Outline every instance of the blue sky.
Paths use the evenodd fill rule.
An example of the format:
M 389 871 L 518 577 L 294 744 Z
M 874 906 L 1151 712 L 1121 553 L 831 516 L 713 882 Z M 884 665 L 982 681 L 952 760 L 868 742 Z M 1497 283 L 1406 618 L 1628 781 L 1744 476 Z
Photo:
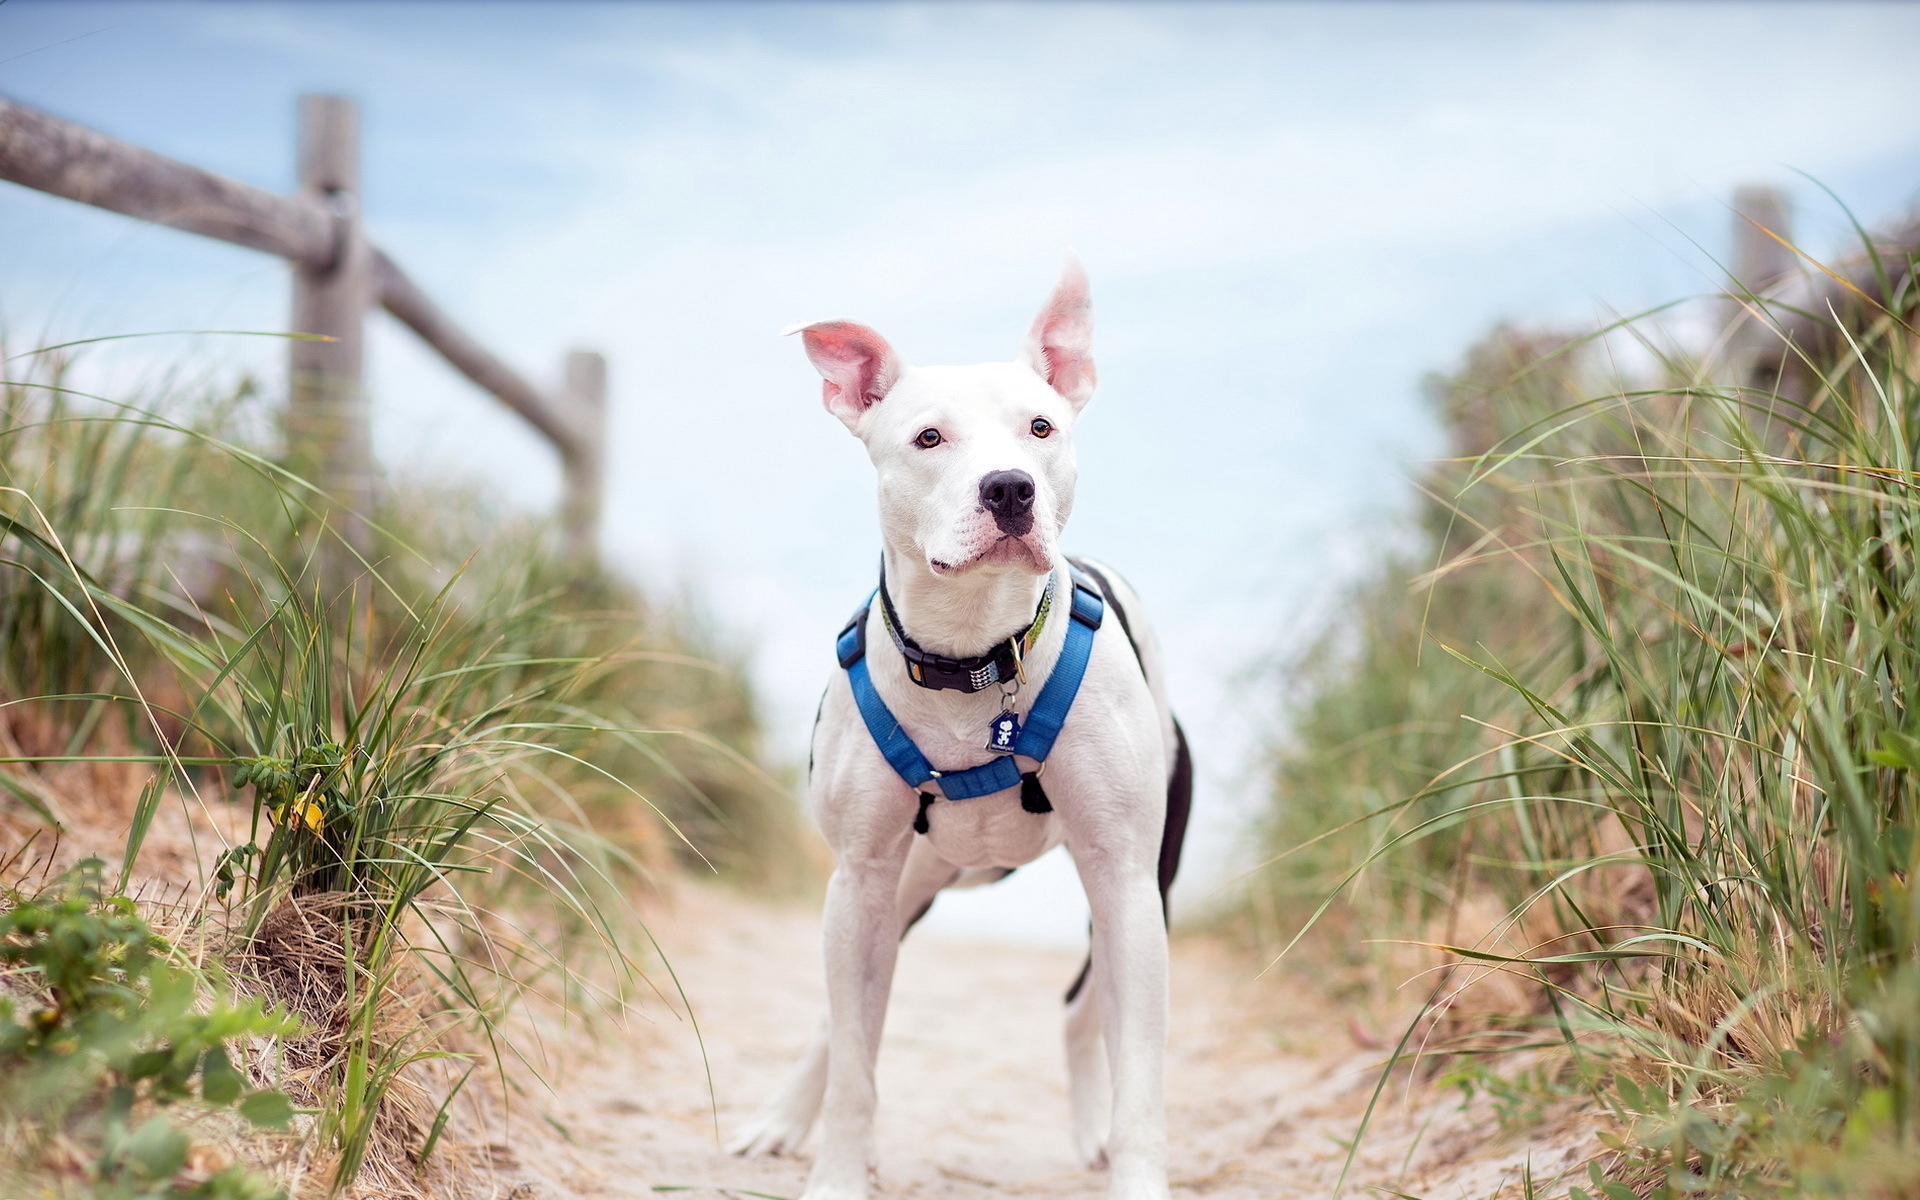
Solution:
M 1257 792 L 1245 772 L 1271 723 L 1274 659 L 1337 611 L 1337 589 L 1393 538 L 1410 464 L 1437 449 L 1418 383 L 1500 318 L 1576 324 L 1715 287 L 1734 184 L 1771 181 L 1794 191 L 1804 241 L 1821 250 L 1842 243 L 1843 217 L 1798 171 L 1821 180 L 1871 223 L 1920 196 L 1920 7 L 1889 4 L 1102 5 L 179 4 L 16 0 L 0 5 L 0 92 L 263 187 L 292 186 L 293 96 L 306 89 L 351 92 L 365 104 L 366 208 L 375 239 L 474 331 L 536 379 L 550 380 L 573 344 L 606 351 L 613 371 L 607 556 L 652 583 L 696 585 L 755 662 L 777 747 L 798 754 L 837 626 L 868 584 L 876 544 L 865 456 L 819 405 L 812 371 L 779 329 L 795 320 L 846 315 L 877 326 L 913 362 L 1008 359 L 1071 246 L 1093 277 L 1102 388 L 1079 430 L 1083 482 L 1068 544 L 1119 564 L 1147 597 L 1171 651 L 1174 697 L 1196 729 L 1205 810 L 1191 896 L 1217 882 Z M 0 318 L 14 341 L 165 329 L 273 329 L 286 319 L 285 269 L 260 257 L 0 185 Z M 391 473 L 478 479 L 509 503 L 540 509 L 557 495 L 557 469 L 544 447 L 381 319 L 370 352 L 378 450 Z M 167 361 L 278 380 L 272 344 L 203 337 L 121 350 L 124 371 Z M 1055 866 L 1017 890 L 951 907 L 955 927 L 990 927 L 1047 896 L 1053 936 L 1079 928 Z

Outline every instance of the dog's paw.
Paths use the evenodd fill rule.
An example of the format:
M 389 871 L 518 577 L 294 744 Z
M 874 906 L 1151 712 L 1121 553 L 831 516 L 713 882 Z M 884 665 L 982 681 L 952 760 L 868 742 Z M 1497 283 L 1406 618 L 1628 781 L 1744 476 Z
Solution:
M 1164 1171 L 1144 1171 L 1140 1172 L 1117 1172 L 1111 1177 L 1109 1187 L 1109 1200 L 1169 1200 L 1169 1187 Z
M 729 1154 L 743 1157 L 790 1154 L 797 1150 L 808 1134 L 812 1120 L 800 1121 L 783 1112 L 763 1112 L 751 1119 L 724 1147 Z
M 1094 1133 L 1077 1130 L 1074 1138 L 1076 1158 L 1087 1171 L 1099 1171 L 1107 1169 L 1109 1164 L 1105 1146 L 1106 1138 L 1105 1132 Z
M 876 1173 L 871 1164 L 863 1170 L 846 1163 L 824 1158 L 814 1164 L 800 1200 L 867 1200 Z
M 837 1185 L 817 1184 L 810 1181 L 799 1200 L 868 1200 L 869 1192 L 865 1186 L 856 1187 Z

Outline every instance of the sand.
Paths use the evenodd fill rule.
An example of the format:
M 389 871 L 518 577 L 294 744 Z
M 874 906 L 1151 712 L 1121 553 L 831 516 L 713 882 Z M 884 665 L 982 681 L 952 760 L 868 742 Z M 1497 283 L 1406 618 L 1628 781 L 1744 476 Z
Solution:
M 511 1146 L 497 1148 L 499 1194 L 516 1197 L 800 1196 L 807 1157 L 741 1159 L 724 1154 L 720 1144 L 781 1082 L 824 1009 L 816 912 L 685 886 L 648 916 L 699 1021 L 706 1061 L 687 1021 L 657 1001 L 643 1009 L 652 1018 L 569 1049 L 553 1089 L 522 1104 Z M 1060 1027 L 1060 996 L 1081 965 L 1079 953 L 915 933 L 903 947 L 879 1068 L 877 1197 L 954 1200 L 991 1196 L 1092 1197 L 1105 1194 L 1106 1175 L 1078 1168 L 1071 1151 Z M 1347 1014 L 1333 1010 L 1300 982 L 1268 973 L 1203 936 L 1175 938 L 1167 1093 L 1173 1193 L 1229 1199 L 1330 1196 L 1378 1078 L 1382 1051 L 1356 1045 Z M 1464 1106 L 1459 1093 L 1401 1079 L 1389 1084 L 1344 1190 L 1351 1195 L 1401 1194 L 1437 1198 L 1518 1195 L 1521 1171 L 1529 1166 L 1537 1187 L 1575 1170 L 1597 1151 L 1586 1121 L 1564 1115 L 1548 1129 L 1503 1132 L 1481 1100 Z

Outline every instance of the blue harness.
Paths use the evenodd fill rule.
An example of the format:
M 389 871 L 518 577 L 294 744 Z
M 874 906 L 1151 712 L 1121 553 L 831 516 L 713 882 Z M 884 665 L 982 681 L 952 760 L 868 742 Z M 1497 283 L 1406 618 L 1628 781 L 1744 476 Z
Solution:
M 890 712 L 873 684 L 866 659 L 865 630 L 873 596 L 838 636 L 836 649 L 840 664 L 846 671 L 856 704 L 870 733 L 886 761 L 907 784 L 920 792 L 921 810 L 915 822 L 916 832 L 927 833 L 926 809 L 936 797 L 924 787 L 937 779 L 941 797 L 954 802 L 1022 787 L 1023 808 L 1036 812 L 1052 811 L 1034 772 L 1023 774 L 1013 760 L 1016 755 L 1044 763 L 1075 700 L 1090 659 L 1095 633 L 1103 621 L 1106 605 L 1098 586 L 1077 568 L 1070 566 L 1073 587 L 1071 609 L 1064 645 L 1009 754 L 998 754 L 988 763 L 953 771 L 936 771 Z

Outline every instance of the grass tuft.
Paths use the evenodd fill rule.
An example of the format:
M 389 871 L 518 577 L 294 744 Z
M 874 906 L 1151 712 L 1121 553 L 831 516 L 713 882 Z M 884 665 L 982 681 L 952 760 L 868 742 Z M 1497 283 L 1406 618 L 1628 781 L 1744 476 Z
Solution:
M 630 584 L 563 563 L 545 526 L 490 512 L 470 494 L 395 489 L 372 516 L 382 542 L 356 579 L 318 569 L 334 553 L 312 489 L 282 467 L 271 418 L 248 386 L 226 395 L 117 402 L 75 391 L 69 366 L 56 353 L 16 356 L 0 389 L 0 833 L 58 839 L 37 857 L 11 856 L 0 873 L 47 872 L 92 852 L 119 864 L 118 894 L 162 890 L 193 948 L 188 968 L 233 979 L 299 1018 L 302 1032 L 259 1030 L 258 1062 L 306 1113 L 296 1174 L 335 1192 L 423 1196 L 460 1190 L 477 1178 L 470 1142 L 514 1097 L 514 1079 L 541 1070 L 543 1052 L 508 1015 L 529 995 L 579 1011 L 617 1012 L 645 981 L 629 946 L 648 945 L 626 896 L 654 870 L 683 863 L 747 878 L 759 852 L 790 837 L 798 820 L 783 786 L 758 767 L 754 707 L 739 664 L 712 652 L 686 613 L 648 603 Z M 53 1073 L 83 1099 L 94 1083 Z M 175 1171 L 147 1181 L 173 1188 Z
M 1907 1195 L 1920 1186 L 1920 837 L 1920 473 L 1914 240 L 1881 239 L 1860 256 L 1765 297 L 1742 296 L 1736 325 L 1706 354 L 1686 351 L 1649 318 L 1588 337 L 1498 329 L 1430 390 L 1454 446 L 1423 481 L 1422 552 L 1387 564 L 1353 594 L 1346 620 L 1302 664 L 1289 741 L 1276 754 L 1263 903 L 1283 946 L 1314 923 L 1388 933 L 1349 959 L 1378 980 L 1420 973 L 1427 1000 L 1410 1024 L 1405 1052 L 1454 1054 L 1557 1043 L 1585 1095 L 1613 1115 L 1614 1173 L 1590 1194 L 1729 1195 Z

